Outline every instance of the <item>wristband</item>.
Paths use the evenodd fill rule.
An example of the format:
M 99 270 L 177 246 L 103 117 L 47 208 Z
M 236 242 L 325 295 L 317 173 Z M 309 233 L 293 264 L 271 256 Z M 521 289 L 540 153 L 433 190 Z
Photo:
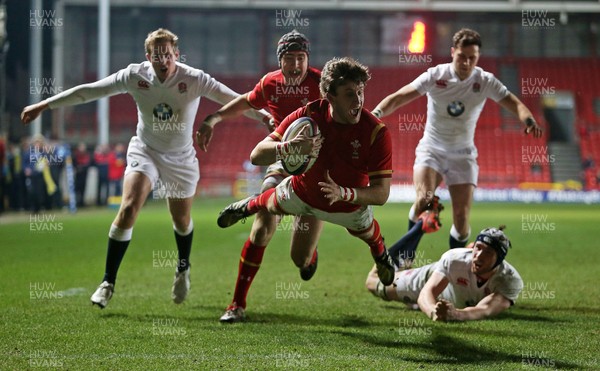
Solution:
M 383 113 L 381 109 L 377 108 L 372 111 L 372 114 L 378 118 L 381 118 L 382 117 L 382 113 Z
M 341 197 L 341 201 L 352 202 L 356 200 L 357 192 L 355 188 L 345 187 L 340 186 Z

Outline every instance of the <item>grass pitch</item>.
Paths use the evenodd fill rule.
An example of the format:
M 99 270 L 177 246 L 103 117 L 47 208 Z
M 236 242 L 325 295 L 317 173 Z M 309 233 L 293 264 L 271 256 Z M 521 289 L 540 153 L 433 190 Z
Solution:
M 165 203 L 151 201 L 141 212 L 119 274 L 115 295 L 104 311 L 90 305 L 89 297 L 102 278 L 108 228 L 117 210 L 84 210 L 73 216 L 60 212 L 37 216 L 2 216 L 0 226 L 0 319 L 0 369 L 62 368 L 71 369 L 343 369 L 536 369 L 543 368 L 600 369 L 600 290 L 598 286 L 600 251 L 597 240 L 600 206 L 475 203 L 471 217 L 473 234 L 485 227 L 506 224 L 514 246 L 506 259 L 518 269 L 526 284 L 517 305 L 495 319 L 468 323 L 434 323 L 419 312 L 405 309 L 402 304 L 377 300 L 364 289 L 365 276 L 373 264 L 367 246 L 336 226 L 326 225 L 319 246 L 319 270 L 310 282 L 302 281 L 289 256 L 291 219 L 284 219 L 265 254 L 265 258 L 248 296 L 247 323 L 228 325 L 217 322 L 232 296 L 241 248 L 249 232 L 251 220 L 223 231 L 216 226 L 216 214 L 230 199 L 196 200 L 194 211 L 195 233 L 192 254 L 192 290 L 186 303 L 177 306 L 169 300 L 177 250 Z M 374 210 L 389 244 L 406 232 L 407 204 L 389 204 Z M 422 265 L 436 260 L 446 250 L 450 220 L 450 208 L 442 213 L 443 229 L 422 239 L 416 263 Z

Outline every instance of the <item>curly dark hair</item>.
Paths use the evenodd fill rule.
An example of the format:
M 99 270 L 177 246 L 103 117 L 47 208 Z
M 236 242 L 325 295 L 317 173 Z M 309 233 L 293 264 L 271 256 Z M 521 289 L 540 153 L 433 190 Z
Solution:
M 320 86 L 319 87 L 322 98 L 326 98 L 328 93 L 335 95 L 337 87 L 342 85 L 349 81 L 357 83 L 366 83 L 371 77 L 368 68 L 357 61 L 350 57 L 337 58 L 337 57 L 328 61 L 323 68 L 321 74 Z
M 478 32 L 471 29 L 466 28 L 462 28 L 454 34 L 453 39 L 453 45 L 456 49 L 456 47 L 464 47 L 472 45 L 477 45 L 480 49 L 482 46 L 481 37 Z

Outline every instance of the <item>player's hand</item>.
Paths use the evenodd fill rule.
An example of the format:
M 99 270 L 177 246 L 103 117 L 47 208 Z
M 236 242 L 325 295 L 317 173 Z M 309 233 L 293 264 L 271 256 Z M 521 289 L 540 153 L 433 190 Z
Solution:
M 198 131 L 196 133 L 196 139 L 199 147 L 202 151 L 207 152 L 207 148 L 212 138 L 213 134 L 213 127 L 203 122 L 200 127 Z
M 436 303 L 436 304 L 434 309 L 432 313 L 432 320 L 437 321 L 447 321 L 449 320 L 448 316 L 449 314 L 450 308 L 453 308 L 452 304 L 446 300 L 442 299 Z
M 525 127 L 524 132 L 527 136 L 529 133 L 533 133 L 534 138 L 538 138 L 542 137 L 543 131 L 543 130 L 537 123 L 533 118 L 528 118 L 526 121 L 526 129 Z
M 290 152 L 294 154 L 307 155 L 317 158 L 322 145 L 324 139 L 321 134 L 316 135 L 312 137 L 308 136 L 308 127 L 306 127 L 301 131 L 300 131 L 296 137 L 289 141 L 290 145 L 294 149 Z
M 327 170 L 325 174 L 325 182 L 320 182 L 317 184 L 321 187 L 321 191 L 324 193 L 324 197 L 329 200 L 329 206 L 336 202 L 342 200 L 341 190 L 339 185 L 331 178 L 329 174 L 329 170 Z
M 269 133 L 271 133 L 276 129 L 275 125 L 275 121 L 273 117 L 269 116 L 265 116 L 264 120 L 263 118 L 263 123 L 267 129 Z
M 21 120 L 24 124 L 28 124 L 36 119 L 44 110 L 48 108 L 47 104 L 43 102 L 39 102 L 39 103 L 27 106 L 24 108 L 21 114 Z

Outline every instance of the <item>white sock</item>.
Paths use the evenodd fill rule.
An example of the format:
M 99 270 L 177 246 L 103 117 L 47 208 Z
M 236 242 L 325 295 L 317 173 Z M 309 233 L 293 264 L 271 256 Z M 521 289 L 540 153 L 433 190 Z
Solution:
M 132 236 L 132 232 L 133 228 L 123 229 L 120 228 L 113 224 L 112 223 L 108 236 L 112 239 L 118 241 L 127 241 L 131 240 Z
M 462 239 L 460 238 L 461 236 L 453 224 L 450 231 L 450 235 L 456 240 L 460 242 L 464 242 L 468 240 L 470 236 L 471 232 L 470 226 L 466 237 Z

